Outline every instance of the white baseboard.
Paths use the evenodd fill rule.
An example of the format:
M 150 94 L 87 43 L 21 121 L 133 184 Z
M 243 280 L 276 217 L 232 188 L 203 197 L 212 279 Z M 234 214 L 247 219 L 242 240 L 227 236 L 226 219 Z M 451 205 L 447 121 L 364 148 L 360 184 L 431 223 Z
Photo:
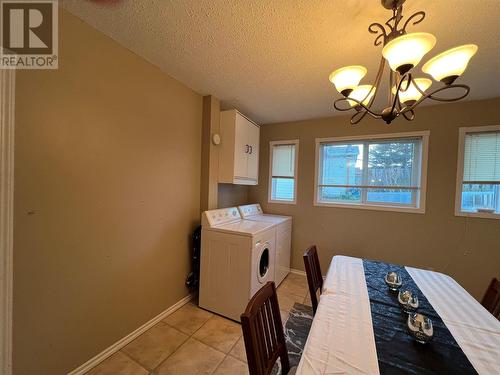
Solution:
M 307 274 L 303 271 L 291 268 L 290 271 L 292 273 L 303 276 L 305 277 L 306 275 Z
M 80 375 L 84 374 L 115 353 L 139 336 L 146 331 L 190 301 L 195 297 L 192 293 L 168 308 L 164 311 L 129 334 L 116 342 L 106 349 L 77 368 L 67 374 L 68 375 Z

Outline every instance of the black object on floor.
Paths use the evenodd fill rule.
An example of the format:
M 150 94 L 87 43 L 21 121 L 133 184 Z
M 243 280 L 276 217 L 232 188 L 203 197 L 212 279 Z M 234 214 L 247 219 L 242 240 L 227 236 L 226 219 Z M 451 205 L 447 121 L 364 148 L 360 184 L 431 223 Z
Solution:
M 199 287 L 200 267 L 201 238 L 201 225 L 194 230 L 192 237 L 192 272 L 187 276 L 186 281 L 186 285 L 191 292 L 197 291 Z
M 295 303 L 286 322 L 284 331 L 288 352 L 289 359 L 291 367 L 298 366 L 313 320 L 313 310 L 311 306 Z M 279 360 L 272 373 L 274 375 L 281 375 L 281 366 L 280 368 Z

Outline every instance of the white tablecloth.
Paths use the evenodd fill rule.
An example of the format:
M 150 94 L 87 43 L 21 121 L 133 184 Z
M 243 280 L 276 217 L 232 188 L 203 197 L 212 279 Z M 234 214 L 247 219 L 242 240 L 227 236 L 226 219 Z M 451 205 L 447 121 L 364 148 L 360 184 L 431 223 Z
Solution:
M 378 364 L 369 301 L 362 259 L 343 256 L 335 256 L 329 268 L 318 308 L 296 374 L 306 375 L 313 374 L 379 374 Z M 496 375 L 500 374 L 500 323 L 457 283 L 449 276 L 435 272 L 405 267 L 417 285 L 439 315 L 478 373 Z

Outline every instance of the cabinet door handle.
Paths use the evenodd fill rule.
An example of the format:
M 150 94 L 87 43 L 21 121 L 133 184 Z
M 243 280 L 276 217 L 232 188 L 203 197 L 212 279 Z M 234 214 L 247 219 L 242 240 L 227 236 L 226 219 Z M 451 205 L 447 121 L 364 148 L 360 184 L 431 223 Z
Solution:
M 249 146 L 250 148 L 250 152 L 248 153 L 252 154 L 253 152 L 253 146 Z
M 249 153 L 250 149 L 250 147 L 247 143 L 245 146 L 245 153 Z

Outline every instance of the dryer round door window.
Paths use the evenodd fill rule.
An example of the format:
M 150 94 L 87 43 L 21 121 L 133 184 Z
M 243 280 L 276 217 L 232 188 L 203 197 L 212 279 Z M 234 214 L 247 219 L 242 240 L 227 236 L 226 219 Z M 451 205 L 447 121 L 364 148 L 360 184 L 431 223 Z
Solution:
M 269 248 L 268 246 L 264 246 L 262 252 L 261 252 L 258 264 L 258 278 L 260 282 L 264 282 L 267 280 L 264 280 L 267 275 L 269 270 L 270 254 Z

